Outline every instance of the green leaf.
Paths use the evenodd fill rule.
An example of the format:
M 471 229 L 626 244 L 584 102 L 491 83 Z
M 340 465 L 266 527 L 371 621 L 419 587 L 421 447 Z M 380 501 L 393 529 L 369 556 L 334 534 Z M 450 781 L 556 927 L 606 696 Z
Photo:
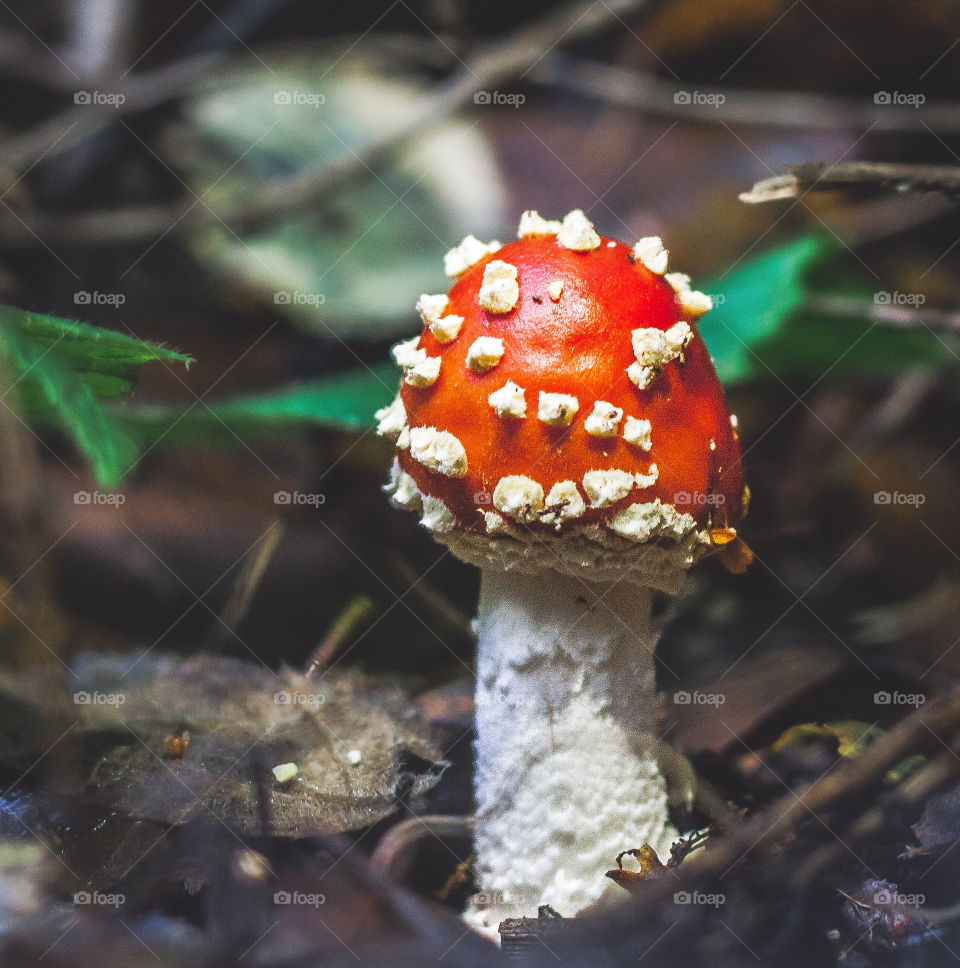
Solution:
M 100 397 L 119 397 L 133 390 L 138 369 L 151 359 L 191 363 L 190 357 L 118 333 L 51 316 L 35 314 L 9 306 L 0 306 L 0 349 L 10 365 L 10 384 L 0 398 L 15 392 L 23 413 L 32 424 L 53 423 L 68 433 L 89 461 L 98 485 L 113 489 L 136 460 L 139 452 L 137 442 L 123 429 L 115 413 L 102 403 Z
M 734 271 L 706 283 L 700 288 L 714 296 L 715 308 L 700 320 L 698 328 L 712 356 L 721 381 L 730 384 L 758 376 L 769 376 L 769 372 L 757 356 L 756 347 L 777 333 L 803 301 L 805 294 L 805 276 L 817 262 L 836 254 L 836 245 L 818 236 L 805 236 L 755 258 Z
M 372 426 L 374 411 L 390 402 L 396 394 L 397 380 L 396 366 L 383 364 L 297 384 L 277 391 L 197 405 L 185 413 L 183 408 L 174 406 L 128 407 L 124 412 L 125 425 L 147 442 L 162 439 L 166 442 L 190 443 L 238 437 L 242 440 L 304 427 L 319 426 L 348 430 L 364 430 Z
M 906 366 L 956 364 L 957 356 L 944 342 L 922 328 L 909 329 L 813 311 L 807 304 L 814 296 L 843 295 L 871 303 L 875 286 L 859 274 L 852 277 L 844 266 L 842 249 L 834 240 L 816 236 L 806 236 L 770 251 L 702 287 L 714 297 L 715 308 L 702 319 L 698 328 L 712 355 L 721 381 L 728 385 L 752 379 L 817 381 L 826 375 L 836 379 L 853 375 L 884 376 L 900 371 Z
M 135 388 L 137 370 L 150 361 L 179 362 L 187 366 L 194 361 L 190 357 L 118 332 L 52 316 L 32 313 L 9 306 L 0 306 L 0 323 L 14 327 L 33 344 L 43 350 L 54 350 L 57 356 L 82 376 L 99 397 L 119 397 L 127 395 Z
M 815 381 L 826 375 L 835 380 L 852 376 L 887 376 L 899 373 L 906 367 L 917 365 L 939 366 L 957 362 L 957 356 L 937 337 L 923 328 L 902 328 L 880 323 L 820 313 L 801 307 L 772 338 L 757 346 L 756 351 L 765 366 L 781 377 L 798 377 L 803 380 Z M 866 303 L 873 294 L 859 293 Z

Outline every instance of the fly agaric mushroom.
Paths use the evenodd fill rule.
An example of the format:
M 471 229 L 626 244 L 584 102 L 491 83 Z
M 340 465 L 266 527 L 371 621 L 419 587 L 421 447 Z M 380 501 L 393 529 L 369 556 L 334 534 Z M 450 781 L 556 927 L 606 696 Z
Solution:
M 572 211 L 559 223 L 526 211 L 515 243 L 485 245 L 470 236 L 446 257 L 448 274 L 457 278 L 448 294 L 421 296 L 422 334 L 394 349 L 405 376 L 395 403 L 378 412 L 379 432 L 396 440 L 396 457 L 387 490 L 395 505 L 421 513 L 421 523 L 458 556 L 482 569 L 477 631 L 475 838 L 477 877 L 485 901 L 467 912 L 469 923 L 493 936 L 501 919 L 533 913 L 540 903 L 572 916 L 616 888 L 603 875 L 624 845 L 647 844 L 665 855 L 675 837 L 656 753 L 654 652 L 659 634 L 650 622 L 653 591 L 676 594 L 696 559 L 722 549 L 735 571 L 745 567 L 745 552 L 734 531 L 748 504 L 736 428 L 695 320 L 710 307 L 710 298 L 691 289 L 687 275 L 666 272 L 667 254 L 658 238 L 643 238 L 632 247 L 598 235 L 582 211 Z

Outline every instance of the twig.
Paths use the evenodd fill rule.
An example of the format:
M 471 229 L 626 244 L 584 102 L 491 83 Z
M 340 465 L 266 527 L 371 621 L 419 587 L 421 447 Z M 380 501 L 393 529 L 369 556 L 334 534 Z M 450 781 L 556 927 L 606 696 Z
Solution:
M 65 42 L 64 58 L 85 82 L 98 83 L 120 75 L 123 62 L 129 57 L 139 12 L 139 0 L 75 0 L 64 12 Z
M 71 92 L 78 88 L 78 78 L 49 52 L 35 45 L 28 44 L 22 36 L 11 31 L 0 31 L 0 73 L 16 77 L 56 91 Z
M 740 200 L 752 204 L 784 199 L 796 198 L 801 191 L 822 191 L 868 187 L 879 188 L 903 194 L 918 192 L 940 192 L 954 199 L 960 194 L 960 166 L 864 162 L 836 163 L 809 162 L 788 167 L 788 173 L 761 180 L 750 191 L 739 194 Z M 960 119 L 960 112 L 956 112 L 956 118 Z
M 884 737 L 866 748 L 856 758 L 846 761 L 844 767 L 811 784 L 797 794 L 786 794 L 770 812 L 778 816 L 771 828 L 782 823 L 793 828 L 802 820 L 854 793 L 884 774 L 887 770 L 921 747 L 929 746 L 931 736 L 949 735 L 951 741 L 960 725 L 960 693 L 955 692 L 927 707 L 921 707 L 902 721 Z
M 90 212 L 70 218 L 30 217 L 27 228 L 10 218 L 4 219 L 1 238 L 4 243 L 32 246 L 45 242 L 115 243 L 147 240 L 171 231 L 182 231 L 219 220 L 236 229 L 300 208 L 330 193 L 348 180 L 375 168 L 385 159 L 470 102 L 477 91 L 496 86 L 511 78 L 524 78 L 554 46 L 580 41 L 642 8 L 648 0 L 587 0 L 552 13 L 534 25 L 482 46 L 462 67 L 420 99 L 415 112 L 403 125 L 378 135 L 358 150 L 343 153 L 321 167 L 292 178 L 271 180 L 258 192 L 222 206 L 215 213 L 191 199 L 172 206 L 145 206 L 135 209 Z M 72 123 L 83 127 L 83 136 L 119 115 L 112 108 L 109 115 L 85 105 L 83 114 L 73 111 L 61 115 L 8 145 L 0 155 L 0 164 L 16 169 L 58 140 L 76 142 L 76 128 L 64 137 L 64 129 Z M 127 89 L 126 113 L 141 106 L 133 87 Z M 154 79 L 148 94 L 155 104 L 166 95 Z
M 834 316 L 867 320 L 901 328 L 922 328 L 951 333 L 960 333 L 960 313 L 953 313 L 937 310 L 923 310 L 894 305 L 884 301 L 871 303 L 854 297 L 834 296 L 815 296 L 805 301 L 805 307 L 811 311 Z M 883 297 L 893 298 L 893 294 L 883 293 Z
M 236 635 L 236 631 L 249 609 L 252 599 L 285 531 L 285 523 L 279 519 L 274 521 L 256 547 L 255 551 L 246 557 L 231 596 L 224 607 L 204 646 L 205 651 L 219 651 L 224 647 L 229 637 Z
M 346 606 L 338 615 L 322 640 L 312 654 L 303 677 L 309 680 L 315 677 L 327 667 L 341 647 L 360 625 L 367 621 L 376 609 L 373 600 L 365 594 L 358 594 L 350 600 Z
M 121 118 L 150 109 L 188 90 L 211 71 L 223 58 L 223 54 L 203 54 L 171 64 L 116 85 L 109 93 L 123 94 L 124 100 L 115 106 L 94 104 L 77 105 L 45 121 L 18 137 L 6 138 L 0 149 L 0 168 L 8 174 L 17 174 L 41 157 L 48 160 L 61 154 Z M 61 68 L 62 86 L 76 92 L 84 90 L 84 83 L 75 79 L 69 85 Z
M 791 885 L 799 890 L 809 883 L 815 876 L 854 844 L 862 841 L 882 830 L 891 812 L 895 809 L 920 803 L 957 773 L 960 768 L 955 754 L 951 751 L 944 751 L 905 780 L 892 792 L 885 804 L 871 808 L 865 813 L 844 832 L 843 843 L 831 842 L 812 852 L 797 868 L 791 878 Z
M 715 124 L 725 123 L 770 127 L 809 128 L 821 130 L 846 130 L 871 128 L 878 131 L 915 131 L 929 133 L 928 126 L 940 134 L 960 132 L 960 106 L 950 103 L 925 104 L 921 109 L 906 106 L 873 104 L 866 99 L 834 98 L 805 93 L 722 87 L 705 87 L 689 82 L 666 80 L 618 66 L 553 55 L 531 74 L 535 81 L 624 106 L 640 108 L 651 113 Z
M 409 587 L 411 596 L 426 605 L 431 614 L 444 620 L 467 640 L 473 642 L 475 638 L 471 619 L 441 591 L 425 580 L 421 580 L 421 574 L 404 558 L 398 554 L 392 554 L 388 557 L 390 563 L 402 580 Z
M 951 749 L 960 728 L 960 691 L 955 691 L 920 708 L 899 723 L 886 735 L 864 749 L 856 758 L 847 760 L 835 770 L 804 788 L 787 793 L 765 810 L 709 842 L 705 851 L 677 871 L 679 877 L 689 876 L 694 879 L 725 876 L 759 845 L 776 837 L 783 843 L 804 820 L 820 816 L 836 804 L 858 793 L 912 753 L 930 746 L 936 736 Z M 938 756 L 925 770 L 908 779 L 907 796 L 916 799 L 940 785 L 950 774 L 960 770 L 960 759 L 949 752 L 942 758 Z M 649 883 L 648 903 L 663 900 L 676 890 L 676 881 L 666 884 L 654 880 Z M 844 837 L 844 831 L 835 830 L 837 836 Z
M 899 433 L 913 419 L 931 391 L 936 387 L 941 374 L 926 365 L 916 363 L 895 376 L 882 399 L 870 409 L 860 421 L 849 440 L 848 445 L 854 453 L 859 454 L 871 450 L 879 443 Z M 880 641 L 879 636 L 889 635 L 891 629 L 885 620 L 888 616 L 883 620 L 870 621 L 870 638 L 865 638 L 860 641 Z M 948 595 L 955 596 L 958 589 L 950 582 Z M 852 616 L 855 622 L 868 611 L 863 611 Z M 867 629 L 861 628 L 856 635 L 864 635 Z M 937 616 L 942 618 L 942 611 L 937 611 Z M 891 606 L 878 606 L 884 610 Z
M 457 840 L 469 846 L 472 834 L 469 818 L 460 816 L 436 815 L 422 815 L 399 822 L 389 829 L 379 842 L 370 859 L 370 866 L 373 873 L 395 883 L 406 884 L 417 862 L 417 854 L 423 842 Z

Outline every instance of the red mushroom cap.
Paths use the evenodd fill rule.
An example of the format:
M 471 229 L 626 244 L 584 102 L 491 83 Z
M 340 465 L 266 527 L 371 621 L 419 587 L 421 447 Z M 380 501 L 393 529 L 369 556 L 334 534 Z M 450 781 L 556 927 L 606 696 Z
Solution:
M 747 505 L 736 430 L 707 350 L 693 323 L 711 305 L 708 296 L 690 290 L 687 276 L 665 272 L 667 255 L 657 238 L 643 239 L 633 247 L 597 235 L 583 213 L 576 210 L 558 224 L 525 212 L 519 240 L 501 247 L 467 239 L 447 256 L 448 273 L 460 275 L 446 296 L 423 296 L 418 304 L 425 326 L 420 336 L 393 349 L 406 374 L 397 402 L 379 413 L 381 432 L 398 438 L 397 460 L 390 489 L 396 503 L 423 511 L 423 522 L 462 557 L 481 564 L 497 561 L 508 567 L 528 561 L 579 573 L 585 569 L 666 571 L 658 587 L 674 587 L 686 566 L 711 549 L 709 529 L 722 529 L 727 541 Z

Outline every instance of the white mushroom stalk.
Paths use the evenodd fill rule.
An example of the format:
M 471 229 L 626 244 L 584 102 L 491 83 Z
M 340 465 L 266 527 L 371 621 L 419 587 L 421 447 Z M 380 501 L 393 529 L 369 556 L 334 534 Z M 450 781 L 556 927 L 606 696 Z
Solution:
M 479 889 L 467 913 L 468 924 L 494 938 L 504 918 L 536 915 L 537 905 L 548 904 L 563 915 L 572 916 L 599 901 L 622 899 L 623 891 L 602 875 L 624 847 L 648 844 L 664 857 L 678 834 L 668 820 L 666 786 L 657 763 L 654 721 L 656 703 L 654 653 L 659 632 L 651 626 L 651 589 L 626 581 L 595 585 L 552 570 L 533 575 L 491 567 L 483 569 L 476 631 L 478 638 L 476 701 L 475 843 Z

